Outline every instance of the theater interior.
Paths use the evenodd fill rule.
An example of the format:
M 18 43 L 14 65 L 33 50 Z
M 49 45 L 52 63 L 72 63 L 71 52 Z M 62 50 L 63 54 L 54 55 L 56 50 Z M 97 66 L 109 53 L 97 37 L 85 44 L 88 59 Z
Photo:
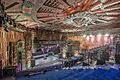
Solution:
M 0 80 L 120 80 L 120 0 L 0 0 Z

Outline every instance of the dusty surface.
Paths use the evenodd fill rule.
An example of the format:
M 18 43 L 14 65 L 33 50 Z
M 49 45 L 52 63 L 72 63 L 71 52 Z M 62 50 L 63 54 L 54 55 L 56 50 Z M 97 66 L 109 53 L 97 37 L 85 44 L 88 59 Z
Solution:
M 6 77 L 2 79 L 0 79 L 1 80 L 15 80 L 15 78 L 13 77 Z

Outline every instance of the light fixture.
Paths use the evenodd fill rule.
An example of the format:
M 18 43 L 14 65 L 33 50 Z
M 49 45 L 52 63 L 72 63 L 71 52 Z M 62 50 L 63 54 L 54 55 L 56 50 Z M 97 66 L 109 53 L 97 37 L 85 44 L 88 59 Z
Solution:
M 93 35 L 90 35 L 90 37 L 93 37 Z
M 89 41 L 90 37 L 88 36 L 87 35 L 86 40 Z
M 63 58 L 66 58 L 66 54 L 64 52 L 62 55 Z
M 100 32 L 97 36 L 97 41 L 100 42 L 102 35 Z
M 91 41 L 92 42 L 94 42 L 94 36 L 92 36 Z
M 74 56 L 76 56 L 76 57 L 80 55 L 77 53 L 75 53 Z
M 107 34 L 106 32 L 105 36 L 109 36 L 108 32 Z
M 100 32 L 97 36 L 101 37 L 102 35 Z
M 111 35 L 110 37 L 111 41 L 113 39 L 113 35 Z
M 107 37 L 106 35 L 104 38 L 105 42 L 106 42 L 108 38 Z
M 86 36 L 87 35 L 83 35 L 84 39 Z

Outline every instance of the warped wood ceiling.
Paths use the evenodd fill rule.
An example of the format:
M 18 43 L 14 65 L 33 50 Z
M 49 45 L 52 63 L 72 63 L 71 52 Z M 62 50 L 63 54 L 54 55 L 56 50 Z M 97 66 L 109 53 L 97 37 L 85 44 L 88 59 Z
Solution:
M 67 33 L 75 33 L 80 32 L 93 31 L 109 29 L 115 29 L 120 28 L 120 0 L 2 0 L 2 2 L 4 2 L 5 7 L 5 11 L 9 17 L 10 16 L 13 19 L 15 19 L 16 23 L 19 23 L 26 26 L 26 27 L 31 28 L 45 29 L 54 31 L 55 30 Z

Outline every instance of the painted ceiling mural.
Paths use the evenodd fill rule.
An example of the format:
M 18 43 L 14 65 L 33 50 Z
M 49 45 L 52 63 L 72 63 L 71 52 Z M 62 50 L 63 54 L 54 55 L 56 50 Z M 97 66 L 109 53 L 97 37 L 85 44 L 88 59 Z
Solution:
M 104 30 L 119 29 L 120 23 L 120 0 L 1 0 L 5 7 L 5 11 L 9 17 L 10 16 L 13 19 L 15 19 L 15 22 L 20 24 L 25 25 L 25 27 L 33 29 L 36 28 L 40 29 L 55 30 L 67 33 L 72 33 L 89 31 Z

